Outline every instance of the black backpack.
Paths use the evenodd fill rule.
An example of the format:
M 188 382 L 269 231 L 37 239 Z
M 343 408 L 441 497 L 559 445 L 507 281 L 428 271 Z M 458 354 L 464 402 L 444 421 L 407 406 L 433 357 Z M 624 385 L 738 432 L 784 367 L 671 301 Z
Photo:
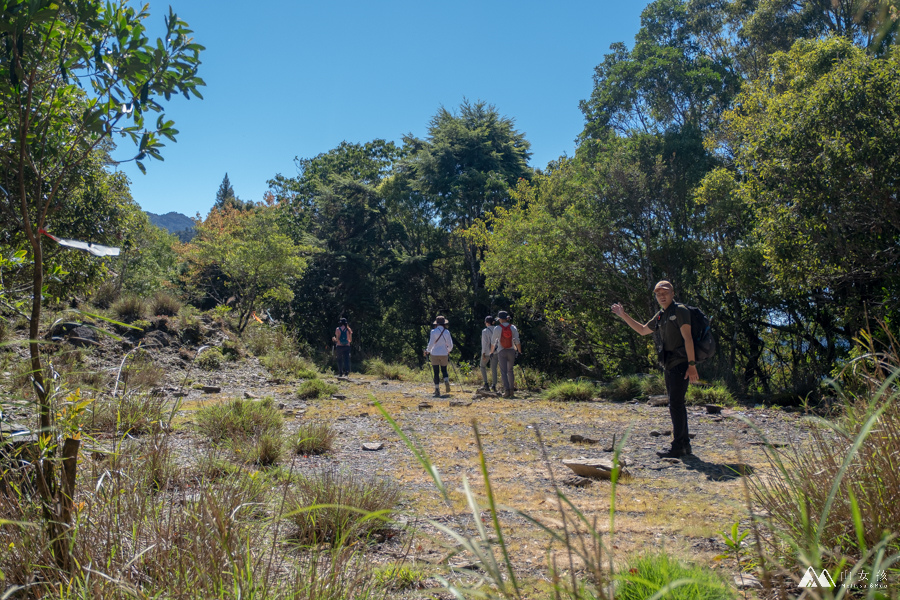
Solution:
M 701 309 L 693 306 L 689 306 L 685 305 L 689 310 L 691 317 L 691 329 L 694 346 L 695 362 L 700 363 L 715 355 L 716 345 L 711 329 L 711 324 L 710 320 Z M 665 365 L 662 332 L 658 326 L 654 333 L 654 340 L 658 356 L 658 360 L 661 365 Z

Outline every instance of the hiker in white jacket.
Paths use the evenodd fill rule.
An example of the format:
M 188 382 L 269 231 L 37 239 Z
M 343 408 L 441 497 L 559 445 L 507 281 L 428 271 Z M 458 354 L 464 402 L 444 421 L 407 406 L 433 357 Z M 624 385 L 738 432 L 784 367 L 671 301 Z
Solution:
M 434 394 L 435 397 L 440 397 L 440 380 L 439 375 L 442 375 L 446 392 L 450 393 L 450 386 L 448 373 L 449 355 L 453 348 L 453 343 L 451 335 L 447 327 L 447 322 L 444 316 L 437 316 L 434 323 L 435 327 L 431 332 L 427 349 L 425 351 L 426 356 L 430 355 L 430 359 L 433 370 L 435 387 Z

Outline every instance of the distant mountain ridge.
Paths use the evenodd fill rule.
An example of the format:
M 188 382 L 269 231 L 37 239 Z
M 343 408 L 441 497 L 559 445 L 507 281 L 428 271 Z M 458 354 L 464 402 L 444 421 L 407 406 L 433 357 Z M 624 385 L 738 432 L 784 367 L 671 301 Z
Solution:
M 159 215 L 145 211 L 152 224 L 163 229 L 176 236 L 183 242 L 187 242 L 191 240 L 195 233 L 193 220 L 183 214 L 175 212 L 169 212 L 163 215 Z

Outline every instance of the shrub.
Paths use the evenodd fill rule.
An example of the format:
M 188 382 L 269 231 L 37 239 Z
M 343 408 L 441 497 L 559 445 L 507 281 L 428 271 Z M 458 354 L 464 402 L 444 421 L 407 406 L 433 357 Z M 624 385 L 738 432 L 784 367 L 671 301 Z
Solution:
M 661 373 L 653 373 L 640 379 L 640 388 L 641 394 L 645 396 L 660 395 L 666 394 L 665 376 Z
M 328 470 L 299 479 L 290 503 L 290 519 L 296 527 L 292 537 L 301 544 L 314 546 L 325 542 L 335 546 L 348 544 L 381 528 L 384 522 L 399 500 L 399 489 L 393 481 L 376 477 L 355 475 L 351 473 Z M 377 516 L 371 514 L 381 511 L 385 512 Z
M 196 364 L 202 369 L 210 371 L 218 370 L 220 368 L 224 358 L 219 348 L 215 347 L 210 347 L 203 351 L 196 360 Z
M 112 281 L 107 280 L 101 283 L 94 292 L 91 298 L 91 303 L 98 308 L 108 309 L 119 299 L 121 294 L 118 286 Z
M 372 577 L 378 586 L 390 590 L 401 591 L 399 590 L 421 589 L 425 587 L 425 583 L 427 576 L 422 570 L 413 566 L 402 564 L 390 564 L 373 570 Z
M 115 316 L 122 322 L 129 323 L 143 318 L 147 312 L 147 306 L 145 301 L 139 297 L 135 296 L 126 296 L 117 301 L 110 307 Z
M 895 392 L 847 402 L 844 415 L 838 423 L 819 422 L 825 426 L 810 429 L 811 447 L 801 452 L 772 455 L 771 462 L 778 476 L 752 479 L 755 499 L 768 514 L 770 527 L 781 535 L 775 537 L 809 556 L 824 552 L 833 556 L 860 560 L 889 534 L 900 534 L 900 503 L 895 500 L 900 489 L 900 471 L 897 467 L 897 458 L 900 454 L 900 396 Z M 852 448 L 859 441 L 859 448 L 850 459 L 849 468 L 835 488 L 841 468 Z M 900 538 L 896 537 L 888 543 L 888 555 L 900 552 Z M 863 432 L 869 419 L 873 420 L 869 434 Z M 837 489 L 834 498 L 830 497 L 832 489 Z
M 697 405 L 712 404 L 731 407 L 737 404 L 733 396 L 725 386 L 720 384 L 710 386 L 705 386 L 693 385 L 689 386 L 685 399 L 686 405 L 693 406 Z
M 296 454 L 305 455 L 314 455 L 323 454 L 331 450 L 336 434 L 331 425 L 325 422 L 312 421 L 301 424 L 295 435 L 294 450 Z
M 557 383 L 550 387 L 544 394 L 544 398 L 554 401 L 587 401 L 595 397 L 597 390 L 593 384 L 588 382 L 570 382 Z
M 242 339 L 246 347 L 256 356 L 261 357 L 269 354 L 281 352 L 287 354 L 297 355 L 298 353 L 295 341 L 295 336 L 284 326 L 276 328 L 270 326 L 259 324 L 254 321 L 242 332 Z
M 266 369 L 275 376 L 286 379 L 316 379 L 318 376 L 314 366 L 307 361 L 296 354 L 283 351 L 276 351 L 261 357 L 260 361 Z
M 678 580 L 689 579 L 691 583 L 672 588 L 662 596 L 668 600 L 709 600 L 730 599 L 735 597 L 734 591 L 717 576 L 711 569 L 698 566 L 686 566 L 665 554 L 648 554 L 629 561 L 628 567 L 617 579 L 619 584 L 616 589 L 616 598 L 622 600 L 644 600 L 656 594 L 664 587 Z
M 163 291 L 158 291 L 149 302 L 150 313 L 155 316 L 159 315 L 166 316 L 173 316 L 178 315 L 182 305 L 181 301 L 177 297 L 170 293 Z
M 245 444 L 241 447 L 245 449 L 242 453 L 245 460 L 261 466 L 270 466 L 279 462 L 283 454 L 284 448 L 284 440 L 280 434 L 269 433 L 265 433 L 257 437 L 252 438 L 249 444 Z
M 166 415 L 166 400 L 162 397 L 155 397 L 145 392 L 135 392 L 131 391 L 117 398 L 105 397 L 97 399 L 89 406 L 89 413 L 85 419 L 85 426 L 92 431 L 123 433 L 135 435 L 158 431 Z
M 260 401 L 235 399 L 202 407 L 196 414 L 197 426 L 200 432 L 213 441 L 258 437 L 268 434 L 274 435 L 281 433 L 283 425 L 283 415 L 274 407 L 274 402 L 270 397 Z
M 620 376 L 605 387 L 605 393 L 610 400 L 620 402 L 631 400 L 641 395 L 641 378 L 636 375 Z
M 149 352 L 140 349 L 130 355 L 127 359 L 120 375 L 120 380 L 125 389 L 132 390 L 145 389 L 157 386 L 164 380 L 164 371 L 155 361 Z
M 338 389 L 337 385 L 328 384 L 319 379 L 310 379 L 301 384 L 297 391 L 297 396 L 302 399 L 312 399 L 330 396 L 336 393 Z
M 408 380 L 412 378 L 412 371 L 404 365 L 386 363 L 381 359 L 373 359 L 366 362 L 364 368 L 366 373 L 370 374 L 382 379 L 393 380 Z

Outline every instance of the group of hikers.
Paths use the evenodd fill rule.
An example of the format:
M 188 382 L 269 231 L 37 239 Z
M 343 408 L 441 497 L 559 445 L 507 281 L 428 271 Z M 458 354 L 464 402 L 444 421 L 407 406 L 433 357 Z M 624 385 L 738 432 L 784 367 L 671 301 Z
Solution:
M 664 370 L 670 416 L 673 424 L 673 439 L 670 448 L 656 453 L 662 458 L 679 458 L 692 455 L 685 402 L 688 385 L 699 381 L 692 328 L 691 308 L 674 301 L 675 291 L 671 281 L 661 280 L 654 288 L 654 295 L 661 309 L 644 325 L 627 314 L 620 303 L 612 304 L 612 312 L 640 335 L 654 335 L 660 365 Z M 499 366 L 504 398 L 515 398 L 514 364 L 522 349 L 518 329 L 511 323 L 508 311 L 500 311 L 496 318 L 490 315 L 484 318 L 485 326 L 481 334 L 481 349 L 480 368 L 483 381 L 483 390 L 497 392 L 497 374 Z M 454 346 L 447 319 L 440 315 L 435 318 L 424 355 L 430 359 L 433 370 L 434 396 L 441 397 L 440 385 L 443 380 L 446 392 L 450 393 L 449 355 Z M 352 333 L 345 318 L 341 318 L 333 336 L 339 376 L 349 376 Z M 488 377 L 488 367 L 492 373 L 490 383 Z
M 504 397 L 513 398 L 515 388 L 514 367 L 516 358 L 521 352 L 521 343 L 517 328 L 511 323 L 509 313 L 501 310 L 495 318 L 490 315 L 484 318 L 485 327 L 481 335 L 481 356 L 480 365 L 483 382 L 482 389 L 497 392 L 497 374 L 499 366 Z M 442 379 L 446 392 L 450 393 L 450 383 L 448 370 L 450 354 L 454 346 L 447 319 L 440 314 L 432 324 L 428 345 L 424 351 L 424 356 L 429 357 L 433 369 L 434 397 L 441 397 L 440 386 Z M 342 317 L 332 337 L 336 357 L 338 377 L 348 376 L 350 372 L 350 352 L 353 333 L 346 318 Z M 490 366 L 492 377 L 489 383 L 487 367 Z
M 481 353 L 480 366 L 483 382 L 482 389 L 497 392 L 497 373 L 499 365 L 504 398 L 513 398 L 515 388 L 514 367 L 516 358 L 521 352 L 521 344 L 517 328 L 510 321 L 509 313 L 500 310 L 496 319 L 489 314 L 484 321 L 485 325 L 481 335 Z M 442 377 L 447 393 L 451 392 L 448 373 L 449 355 L 453 347 L 452 337 L 448 329 L 449 325 L 444 316 L 438 316 L 435 320 L 424 355 L 429 357 L 433 369 L 434 397 L 440 397 L 440 383 Z M 492 379 L 488 381 L 488 366 L 490 366 Z

